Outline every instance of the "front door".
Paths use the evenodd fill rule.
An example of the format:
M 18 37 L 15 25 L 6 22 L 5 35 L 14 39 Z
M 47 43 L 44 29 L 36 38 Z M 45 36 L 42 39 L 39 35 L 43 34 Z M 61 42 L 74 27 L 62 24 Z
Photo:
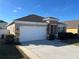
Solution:
M 56 34 L 57 32 L 57 25 L 51 25 L 51 34 Z

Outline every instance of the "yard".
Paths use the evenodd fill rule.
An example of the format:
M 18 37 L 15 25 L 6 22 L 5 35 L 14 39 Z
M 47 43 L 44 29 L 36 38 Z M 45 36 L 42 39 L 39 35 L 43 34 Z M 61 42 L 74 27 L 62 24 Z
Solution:
M 47 41 L 47 40 L 46 41 L 44 40 L 44 41 L 42 41 L 39 43 L 39 41 L 36 41 L 36 42 L 30 42 L 31 44 L 34 44 L 34 45 L 32 45 L 32 48 L 31 48 L 31 45 L 28 46 L 29 42 L 27 42 L 27 44 L 24 44 L 24 46 L 26 48 L 25 45 L 27 46 L 27 48 L 29 48 L 30 50 L 33 50 L 34 52 L 36 52 L 36 53 L 40 53 L 39 56 L 43 51 L 42 52 L 40 51 L 41 49 L 43 49 L 43 47 L 42 46 L 44 46 L 44 48 L 46 48 L 44 49 L 45 52 L 46 52 L 45 49 L 48 49 L 50 51 L 46 53 L 53 52 L 53 53 L 51 53 L 51 55 L 54 55 L 53 53 L 56 53 L 53 51 L 54 50 L 54 48 L 57 48 L 57 50 L 58 52 L 57 53 L 59 53 L 59 51 L 60 51 L 66 55 L 66 53 L 62 51 L 63 48 L 65 51 L 69 52 L 71 50 L 71 48 L 75 50 L 73 50 L 74 51 L 74 54 L 77 54 L 76 51 L 78 52 L 77 50 L 78 50 L 79 48 L 76 47 L 76 48 L 74 48 L 75 46 L 71 46 L 71 44 L 73 44 L 79 46 L 79 40 L 72 39 L 72 40 L 63 40 L 62 42 L 68 43 L 67 44 L 61 44 L 61 42 L 58 42 L 59 40 L 58 41 L 53 41 L 52 43 L 51 41 Z M 30 59 L 26 55 L 24 56 L 23 52 L 16 48 L 16 46 L 11 44 L 11 45 L 6 44 L 3 42 L 3 40 L 0 40 L 0 59 Z M 35 47 L 39 47 L 40 48 L 40 50 L 36 48 Z M 48 56 L 48 58 L 50 57 L 50 58 L 53 58 L 51 56 Z M 39 50 L 40 52 L 37 52 Z M 69 55 L 72 56 L 72 54 Z M 67 57 L 70 57 L 67 55 Z M 27 58 L 25 58 L 25 56 L 27 57 Z M 40 48 L 41 46 L 42 48 Z M 66 47 L 68 47 L 67 49 Z M 52 49 L 52 51 L 50 49 Z M 75 55 L 77 57 L 77 55 Z M 61 47 L 61 48 L 58 47 Z M 61 56 L 61 55 L 59 57 Z M 34 47 L 33 46 L 34 46 Z M 50 48 L 49 48 L 50 47 Z M 64 48 L 65 47 L 65 48 Z M 30 49 L 31 48 L 31 49 Z M 34 48 L 34 49 L 33 49 Z M 61 49 L 62 48 L 62 49 Z M 36 50 L 35 49 L 36 49 Z M 56 50 L 56 49 L 55 49 Z M 60 49 L 60 50 L 59 49 Z M 70 50 L 69 49 L 70 49 Z M 72 51 L 71 51 L 72 52 Z M 26 52 L 27 53 L 27 52 Z M 41 52 L 41 53 L 40 53 Z M 45 55 L 44 55 L 45 56 Z M 63 57 L 62 58 L 63 58 Z
M 0 59 L 27 59 L 25 58 L 24 58 L 22 54 L 16 49 L 15 45 L 10 45 L 4 44 L 1 40 L 0 43 Z

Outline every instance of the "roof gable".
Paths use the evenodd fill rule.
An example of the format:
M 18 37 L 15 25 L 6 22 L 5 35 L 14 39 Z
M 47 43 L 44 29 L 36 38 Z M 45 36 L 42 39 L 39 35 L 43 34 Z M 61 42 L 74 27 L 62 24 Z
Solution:
M 42 22 L 44 18 L 45 17 L 42 17 L 37 15 L 31 14 L 33 15 L 29 15 L 15 20 L 16 21 L 26 21 L 37 22 Z

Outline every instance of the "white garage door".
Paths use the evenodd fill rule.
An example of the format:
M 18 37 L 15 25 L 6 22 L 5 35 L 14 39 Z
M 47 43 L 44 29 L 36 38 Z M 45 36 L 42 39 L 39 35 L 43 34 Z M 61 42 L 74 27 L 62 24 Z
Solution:
M 21 26 L 20 29 L 20 42 L 28 41 L 35 40 L 39 40 L 46 39 L 47 35 L 47 26 L 46 25 L 44 26 Z

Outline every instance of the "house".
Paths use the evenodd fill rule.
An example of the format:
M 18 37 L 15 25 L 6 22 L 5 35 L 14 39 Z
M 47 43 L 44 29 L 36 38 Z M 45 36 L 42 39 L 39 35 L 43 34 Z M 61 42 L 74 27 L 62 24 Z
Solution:
M 66 21 L 63 23 L 67 24 L 66 32 L 70 32 L 74 34 L 77 33 L 79 33 L 79 20 L 74 20 L 70 21 Z
M 59 22 L 58 23 L 58 31 L 59 33 L 64 32 L 66 32 L 66 27 L 67 25 L 63 23 Z
M 0 20 L 0 29 L 6 29 L 8 24 L 8 23 L 2 20 Z
M 7 34 L 8 33 L 7 28 L 8 23 L 2 20 L 0 20 L 0 39 L 2 34 Z
M 58 36 L 58 33 L 62 32 L 66 32 L 65 28 L 66 30 L 66 24 L 65 24 L 61 22 L 59 22 L 59 19 L 54 17 L 47 17 L 49 18 L 45 18 L 44 21 L 45 19 L 48 24 L 48 31 L 47 29 L 48 34 L 55 34 L 53 35 Z
M 33 15 L 29 15 L 15 20 L 10 24 L 9 24 L 7 28 L 10 32 L 10 34 L 14 34 L 16 37 L 16 38 L 20 39 L 18 40 L 16 39 L 15 41 L 20 41 L 21 42 L 33 40 L 38 40 L 47 39 L 47 36 L 50 34 L 54 34 L 55 36 L 58 32 L 58 26 L 59 22 L 57 21 L 60 20 L 54 17 L 45 17 L 47 18 L 44 17 L 32 14 Z

